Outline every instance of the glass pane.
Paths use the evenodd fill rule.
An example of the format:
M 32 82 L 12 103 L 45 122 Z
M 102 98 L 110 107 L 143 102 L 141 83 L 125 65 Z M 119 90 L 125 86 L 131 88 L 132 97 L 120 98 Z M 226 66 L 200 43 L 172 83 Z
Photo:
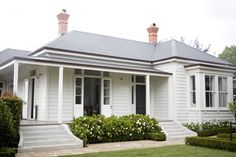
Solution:
M 85 70 L 84 73 L 86 75 L 100 76 L 101 76 L 101 72 L 99 71 L 89 70 Z
M 110 87 L 110 80 L 104 80 L 104 87 Z
M 206 92 L 206 107 L 212 107 L 213 105 L 213 93 L 211 92 Z
M 109 72 L 103 72 L 103 76 L 105 77 L 109 77 Z
M 76 87 L 76 95 L 81 95 L 81 87 Z
M 219 77 L 218 80 L 218 84 L 219 88 L 218 86 L 220 92 L 221 90 L 222 92 L 223 87 L 222 89 L 222 77 Z
M 81 96 L 76 96 L 76 104 L 81 104 Z
M 134 76 L 132 74 L 131 79 L 132 84 L 134 81 Z
M 194 91 L 195 91 L 195 76 L 191 76 L 191 90 Z
M 110 104 L 110 97 L 104 97 L 104 104 Z
M 0 96 L 2 96 L 2 90 L 0 88 Z
M 110 89 L 108 88 L 104 88 L 104 96 L 110 96 Z
M 192 92 L 192 104 L 196 104 L 196 92 Z
M 75 69 L 75 72 L 74 73 L 78 75 L 81 75 L 82 74 L 82 70 L 80 69 Z
M 227 94 L 225 93 L 219 93 L 219 106 L 222 107 L 226 107 L 227 101 Z
M 143 76 L 136 76 L 136 82 L 139 83 L 145 83 L 145 77 Z
M 206 74 L 205 79 L 205 90 L 208 91 L 212 91 L 213 89 L 213 81 L 214 77 L 212 76 L 207 76 Z
M 222 89 L 223 91 L 227 91 L 227 78 L 223 78 L 222 81 Z
M 76 86 L 81 86 L 82 83 L 82 79 L 80 78 L 76 78 Z
M 4 83 L 0 82 L 0 88 L 3 88 L 3 84 Z
M 132 101 L 131 99 L 132 102 L 130 103 L 134 104 L 134 86 L 132 86 L 131 91 L 132 89 L 131 93 L 132 92 L 131 97 Z

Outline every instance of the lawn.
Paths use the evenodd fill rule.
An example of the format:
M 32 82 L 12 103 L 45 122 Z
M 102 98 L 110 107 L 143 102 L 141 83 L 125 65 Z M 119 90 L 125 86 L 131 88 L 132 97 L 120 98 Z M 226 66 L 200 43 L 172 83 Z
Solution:
M 221 150 L 198 147 L 183 145 L 177 145 L 173 146 L 169 146 L 153 148 L 142 149 L 138 149 L 119 151 L 107 152 L 95 153 L 78 155 L 64 156 L 65 157 L 235 157 L 236 153 Z

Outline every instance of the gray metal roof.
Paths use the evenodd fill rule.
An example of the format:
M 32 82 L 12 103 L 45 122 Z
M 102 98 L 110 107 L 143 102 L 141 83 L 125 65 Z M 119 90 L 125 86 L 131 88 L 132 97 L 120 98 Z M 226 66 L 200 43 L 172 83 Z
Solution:
M 67 34 L 58 38 L 52 42 L 46 45 L 45 47 L 56 49 L 66 50 L 85 53 L 97 55 L 101 55 L 113 57 L 117 57 L 129 59 L 133 59 L 147 61 L 156 61 L 165 59 L 173 57 L 180 57 L 184 59 L 196 60 L 206 62 L 212 62 L 222 64 L 232 64 L 222 60 L 216 57 L 198 50 L 181 42 L 174 40 L 163 42 L 157 43 L 156 45 L 151 43 L 130 40 L 107 36 L 77 31 L 72 31 Z
M 0 64 L 4 64 L 3 63 L 8 61 L 14 58 L 15 57 L 23 57 L 28 56 L 26 55 L 30 53 L 30 51 L 21 50 L 11 49 L 6 49 L 2 51 L 0 51 Z

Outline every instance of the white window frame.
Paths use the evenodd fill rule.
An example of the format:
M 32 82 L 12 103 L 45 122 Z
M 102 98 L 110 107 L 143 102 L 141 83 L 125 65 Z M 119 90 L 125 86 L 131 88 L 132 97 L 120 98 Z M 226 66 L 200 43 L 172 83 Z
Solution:
M 196 93 L 196 76 L 194 75 L 190 75 L 190 101 L 191 107 L 195 108 L 196 106 L 196 100 L 197 102 Z M 195 89 L 193 90 L 192 78 L 194 78 L 195 85 Z M 195 94 L 195 103 L 193 103 L 193 94 Z
M 83 82 L 84 84 L 84 78 L 81 76 L 75 76 L 74 83 L 74 105 L 82 105 L 84 100 L 83 101 L 84 90 L 82 89 L 84 89 L 83 85 L 84 87 Z M 81 98 L 81 103 L 79 104 L 76 103 L 76 95 L 77 97 L 76 92 L 76 87 L 80 87 L 81 89 L 81 96 L 80 94 Z M 76 79 L 79 78 L 81 79 L 81 86 L 76 86 Z
M 1 94 L 0 97 L 3 95 L 4 87 L 4 82 L 2 81 L 0 81 L 1 84 L 2 82 L 2 87 L 0 87 Z
M 216 91 L 215 82 L 216 79 L 214 75 L 209 75 L 205 75 L 204 79 L 205 83 L 204 89 L 205 91 L 204 96 L 205 94 L 205 108 L 215 108 L 216 107 L 215 104 L 215 89 Z M 212 88 L 212 90 L 206 90 L 206 81 L 205 81 L 207 76 L 209 77 L 213 77 L 212 84 L 211 82 Z M 212 106 L 210 106 L 210 103 L 208 107 L 206 101 L 207 100 L 206 95 L 206 93 L 211 93 L 212 95 Z
M 102 93 L 101 91 L 102 95 L 102 100 L 101 98 L 102 102 L 101 104 L 107 106 L 108 105 L 112 105 L 112 79 L 110 78 L 103 78 L 101 79 L 102 81 L 102 85 L 101 83 L 102 87 Z M 109 81 L 109 96 L 105 96 L 105 91 L 104 93 L 105 87 L 105 83 L 103 82 L 108 81 Z M 105 97 L 109 97 L 109 102 L 107 105 L 104 100 L 105 100 Z
M 218 83 L 217 81 L 218 85 L 218 94 L 219 98 L 218 103 L 219 101 L 219 106 L 220 108 L 224 108 L 227 107 L 227 103 L 228 91 L 228 81 L 227 77 L 221 76 L 218 77 Z M 226 90 L 220 90 L 220 86 L 219 81 L 220 77 L 223 81 L 224 78 L 226 82 L 225 84 L 226 86 Z M 220 98 L 221 95 L 224 95 L 225 94 L 226 103 L 221 105 Z M 222 84 L 223 87 L 223 82 L 221 82 Z

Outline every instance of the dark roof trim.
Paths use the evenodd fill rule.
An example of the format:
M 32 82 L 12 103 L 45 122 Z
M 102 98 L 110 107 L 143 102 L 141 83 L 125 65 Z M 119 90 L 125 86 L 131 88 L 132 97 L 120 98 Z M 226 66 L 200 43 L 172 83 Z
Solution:
M 215 62 L 206 61 L 195 59 L 191 59 L 183 57 L 175 56 L 171 57 L 170 57 L 158 60 L 152 61 L 152 63 L 157 62 L 168 60 L 173 59 L 180 59 L 194 61 L 208 63 L 212 64 L 225 65 L 236 67 L 236 65 L 232 64 L 228 63 L 230 64 L 219 63 Z
M 125 70 L 135 71 L 139 72 L 143 72 L 157 74 L 169 75 L 169 76 L 173 74 L 171 73 L 170 73 L 162 71 L 156 69 L 152 69 L 157 71 L 153 72 L 155 71 L 148 71 L 136 69 L 129 68 L 125 68 L 111 67 L 102 66 L 94 65 L 88 65 L 76 63 L 68 63 L 57 61 L 51 60 L 50 59 L 50 63 L 62 64 L 69 65 L 74 65 L 88 67 L 97 67 L 107 69 Z M 45 62 L 43 63 L 49 62 L 48 60 L 43 60 L 31 58 L 15 57 L 14 56 L 14 60 L 23 60 L 30 61 L 41 62 Z
M 89 55 L 94 56 L 104 57 L 111 58 L 126 60 L 135 61 L 150 63 L 152 62 L 150 61 L 138 59 L 129 58 L 121 57 L 112 56 L 99 54 L 95 54 L 88 52 L 83 52 L 70 50 L 62 49 L 48 47 L 44 46 L 45 47 L 42 47 L 35 51 L 30 54 L 31 55 L 33 55 L 37 53 L 38 52 L 42 51 L 43 49 L 48 50 L 62 51 L 68 53 L 66 52 L 77 54 Z
M 224 69 L 236 70 L 236 66 L 235 68 L 227 67 L 218 66 L 203 64 L 193 64 L 184 66 L 186 68 L 200 66 L 213 68 Z

